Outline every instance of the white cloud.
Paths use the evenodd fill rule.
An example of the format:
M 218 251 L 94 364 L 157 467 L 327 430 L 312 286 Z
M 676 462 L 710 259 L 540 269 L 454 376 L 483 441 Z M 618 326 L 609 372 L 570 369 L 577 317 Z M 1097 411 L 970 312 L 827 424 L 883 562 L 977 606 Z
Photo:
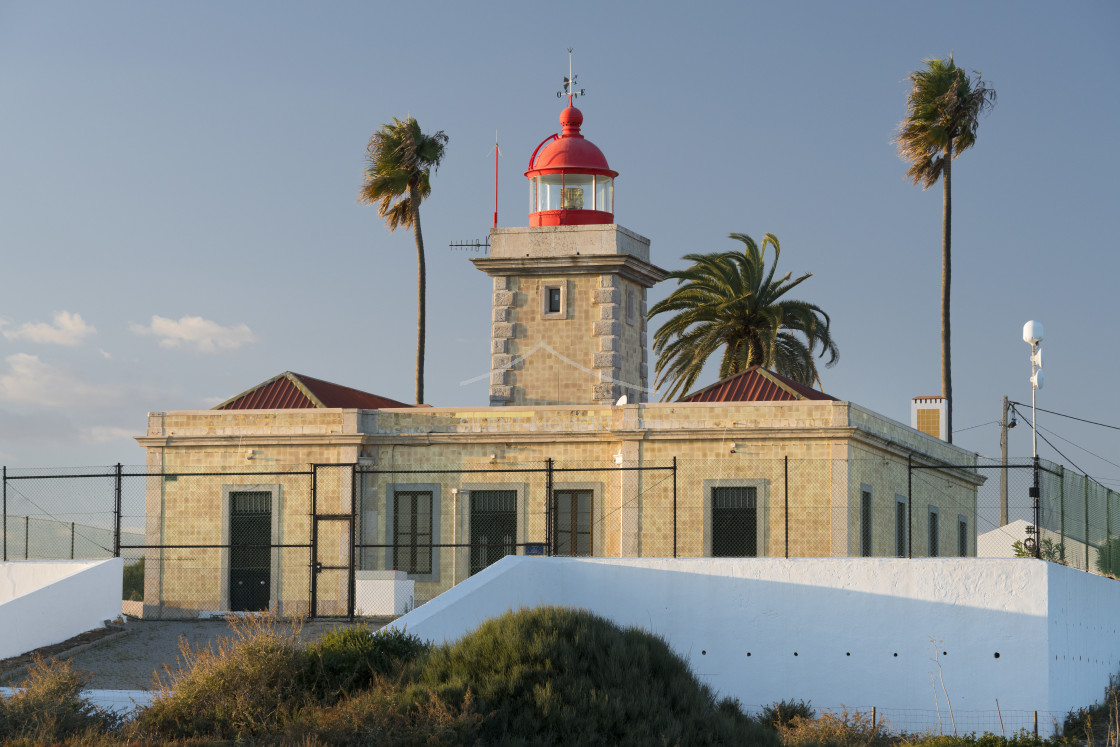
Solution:
M 63 310 L 55 312 L 52 323 L 40 322 L 28 322 L 10 330 L 6 328 L 11 323 L 6 320 L 0 320 L 0 329 L 7 340 L 24 340 L 37 343 L 71 346 L 79 344 L 83 338 L 96 333 L 96 328 L 86 323 L 79 314 Z
M 117 398 L 117 393 L 108 388 L 89 383 L 78 376 L 43 361 L 34 355 L 21 353 L 8 356 L 5 360 L 6 368 L 0 370 L 0 401 L 13 403 L 57 407 L 76 407 L 102 406 Z
M 212 321 L 199 317 L 184 316 L 177 321 L 154 315 L 149 326 L 132 323 L 129 328 L 136 334 L 156 336 L 160 338 L 159 345 L 166 348 L 193 347 L 197 352 L 214 353 L 223 350 L 233 350 L 250 343 L 255 342 L 256 338 L 249 327 L 244 323 L 228 327 L 224 327 Z

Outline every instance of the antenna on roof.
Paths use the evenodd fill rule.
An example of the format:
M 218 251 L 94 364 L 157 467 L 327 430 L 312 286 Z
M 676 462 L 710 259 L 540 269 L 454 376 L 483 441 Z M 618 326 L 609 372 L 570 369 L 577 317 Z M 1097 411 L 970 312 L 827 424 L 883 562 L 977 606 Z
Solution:
M 498 142 L 498 132 L 496 129 L 495 134 L 494 156 L 495 154 L 494 173 L 494 206 L 493 227 L 496 228 L 498 221 L 498 159 L 501 154 Z
M 458 242 L 453 242 L 449 245 L 451 249 L 455 250 L 462 249 L 464 250 L 479 251 L 484 248 L 490 248 L 490 243 L 489 238 L 487 238 L 484 243 L 482 240 L 470 240 Z

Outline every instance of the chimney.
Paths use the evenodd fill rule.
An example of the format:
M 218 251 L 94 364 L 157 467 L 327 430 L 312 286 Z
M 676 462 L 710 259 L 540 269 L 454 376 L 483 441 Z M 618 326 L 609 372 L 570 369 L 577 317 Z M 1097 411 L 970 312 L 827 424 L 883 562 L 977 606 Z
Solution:
M 947 440 L 946 425 L 946 399 L 941 396 L 924 396 L 913 398 L 911 408 L 911 426 L 916 429 L 933 437 L 943 440 Z

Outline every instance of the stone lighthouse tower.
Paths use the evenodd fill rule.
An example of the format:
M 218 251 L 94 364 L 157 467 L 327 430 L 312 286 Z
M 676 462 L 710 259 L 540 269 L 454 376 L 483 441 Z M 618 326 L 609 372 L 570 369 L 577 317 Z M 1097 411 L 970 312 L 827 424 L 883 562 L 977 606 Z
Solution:
M 493 279 L 490 405 L 553 405 L 614 403 L 624 395 L 630 404 L 648 400 L 648 360 L 646 324 L 646 290 L 667 276 L 666 271 L 650 263 L 649 240 L 614 223 L 614 186 L 618 173 L 610 168 L 602 151 L 582 135 L 583 114 L 570 102 L 560 115 L 561 132 L 545 139 L 532 154 L 525 176 L 529 179 L 530 210 L 528 227 L 492 228 L 490 256 L 471 261 Z

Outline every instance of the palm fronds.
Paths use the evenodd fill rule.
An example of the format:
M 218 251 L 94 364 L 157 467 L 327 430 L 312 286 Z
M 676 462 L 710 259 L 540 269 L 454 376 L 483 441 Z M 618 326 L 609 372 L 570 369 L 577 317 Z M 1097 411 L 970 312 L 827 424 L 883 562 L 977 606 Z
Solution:
M 662 400 L 673 400 L 691 390 L 707 360 L 723 348 L 719 378 L 736 374 L 753 365 L 761 365 L 810 386 L 821 381 L 814 357 L 827 357 L 826 365 L 832 366 L 838 358 L 838 349 L 831 337 L 829 316 L 820 308 L 807 302 L 783 297 L 811 276 L 811 272 L 794 279 L 790 273 L 775 279 L 780 250 L 778 238 L 767 232 L 760 246 L 747 234 L 733 233 L 729 237 L 744 243 L 743 251 L 685 255 L 684 259 L 693 263 L 690 267 L 669 274 L 679 285 L 668 297 L 651 307 L 648 318 L 665 313 L 673 314 L 654 334 L 655 370 L 656 386 L 668 385 Z M 764 253 L 773 246 L 774 260 L 768 266 Z

